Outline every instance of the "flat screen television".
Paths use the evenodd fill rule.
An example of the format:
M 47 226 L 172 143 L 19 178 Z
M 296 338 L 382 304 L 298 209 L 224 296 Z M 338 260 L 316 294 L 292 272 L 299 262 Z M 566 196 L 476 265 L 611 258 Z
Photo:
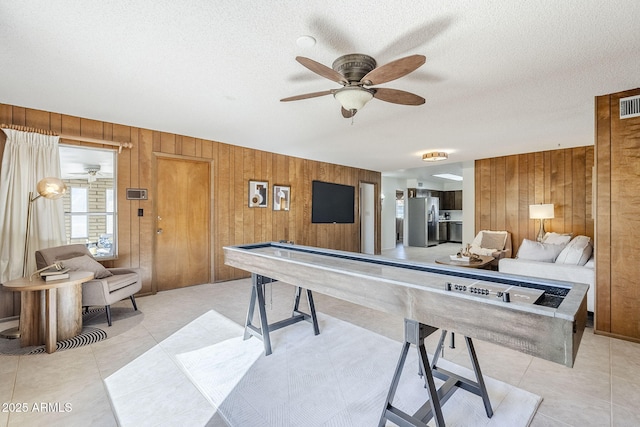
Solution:
M 317 181 L 312 181 L 312 223 L 354 223 L 355 199 L 355 187 L 347 185 Z

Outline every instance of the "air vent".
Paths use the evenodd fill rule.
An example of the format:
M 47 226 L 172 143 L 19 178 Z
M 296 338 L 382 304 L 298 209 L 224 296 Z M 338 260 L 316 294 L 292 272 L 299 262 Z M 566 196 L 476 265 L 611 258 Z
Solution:
M 620 99 L 620 119 L 625 119 L 640 116 L 640 95 L 636 96 L 630 97 Z
M 147 189 L 133 188 L 127 188 L 126 191 L 126 199 L 129 200 L 148 200 L 147 191 Z

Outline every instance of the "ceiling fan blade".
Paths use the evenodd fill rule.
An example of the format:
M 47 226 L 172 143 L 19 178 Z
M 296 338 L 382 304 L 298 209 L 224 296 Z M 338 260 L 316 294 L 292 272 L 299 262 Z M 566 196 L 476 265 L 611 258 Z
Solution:
M 341 110 L 343 118 L 352 118 L 357 112 L 357 110 L 348 110 L 344 108 L 342 108 Z
M 373 88 L 375 91 L 374 97 L 383 101 L 397 104 L 408 105 L 421 105 L 425 103 L 425 99 L 419 96 L 412 93 L 400 90 L 395 89 L 381 88 Z
M 297 56 L 296 59 L 298 62 L 310 70 L 319 75 L 333 81 L 344 85 L 348 83 L 345 77 L 336 71 L 330 68 L 311 59 L 305 57 Z
M 283 102 L 293 101 L 311 98 L 318 97 L 331 94 L 335 92 L 335 90 L 329 90 L 325 91 L 310 93 L 300 95 L 284 98 L 279 101 Z
M 368 85 L 375 85 L 385 83 L 402 77 L 412 72 L 425 63 L 426 59 L 424 55 L 412 55 L 391 62 L 374 69 L 364 76 L 360 81 Z

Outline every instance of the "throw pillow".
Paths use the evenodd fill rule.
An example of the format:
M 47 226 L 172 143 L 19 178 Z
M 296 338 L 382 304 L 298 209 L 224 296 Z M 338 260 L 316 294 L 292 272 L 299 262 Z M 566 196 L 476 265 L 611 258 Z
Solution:
M 100 279 L 112 276 L 113 274 L 109 271 L 102 265 L 87 255 L 83 255 L 78 257 L 67 259 L 62 261 L 65 267 L 69 267 L 71 271 L 86 271 L 93 272 L 96 279 Z
M 482 235 L 482 239 L 480 245 L 483 248 L 488 248 L 496 250 L 502 250 L 504 247 L 507 235 L 507 232 L 497 232 L 483 231 Z
M 587 236 L 576 236 L 563 250 L 558 256 L 555 263 L 564 264 L 577 265 L 581 266 L 585 265 L 592 255 L 593 247 L 591 243 L 591 239 Z
M 544 262 L 554 262 L 565 246 L 563 245 L 544 243 L 524 239 L 518 251 L 517 258 L 521 259 Z
M 559 244 L 566 245 L 571 241 L 572 235 L 571 233 L 567 233 L 563 234 L 552 232 L 547 232 L 542 239 L 542 243 Z

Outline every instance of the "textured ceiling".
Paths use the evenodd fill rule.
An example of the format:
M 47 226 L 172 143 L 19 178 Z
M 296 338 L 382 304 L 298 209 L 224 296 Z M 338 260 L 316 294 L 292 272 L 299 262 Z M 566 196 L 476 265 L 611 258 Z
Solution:
M 0 0 L 0 102 L 4 103 L 176 133 L 274 152 L 385 172 L 422 167 L 421 154 L 433 150 L 450 152 L 449 164 L 481 158 L 594 144 L 594 96 L 640 87 L 640 38 L 637 34 L 640 6 L 638 0 L 582 1 L 472 1 L 293 1 L 200 0 L 20 1 Z M 426 98 L 424 106 L 401 106 L 374 99 L 357 114 L 353 123 L 341 116 L 338 102 L 328 96 L 281 104 L 279 98 L 340 87 L 336 84 L 312 73 L 293 59 L 301 54 L 328 66 L 340 55 L 356 52 L 372 55 L 380 65 L 410 54 L 425 54 L 427 63 L 410 75 L 380 86 L 410 91 Z M 298 48 L 295 40 L 302 35 L 312 35 L 318 42 L 311 48 Z

